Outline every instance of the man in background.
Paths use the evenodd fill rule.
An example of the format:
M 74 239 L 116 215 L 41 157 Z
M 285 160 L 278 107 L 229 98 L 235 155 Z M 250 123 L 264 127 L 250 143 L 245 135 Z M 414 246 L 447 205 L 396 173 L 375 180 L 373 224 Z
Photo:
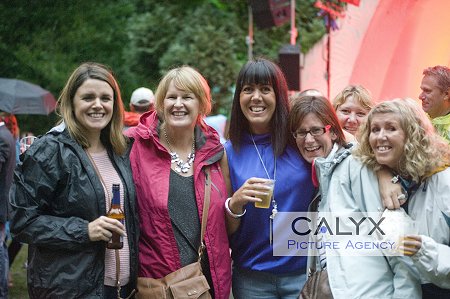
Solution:
M 0 111 L 0 298 L 8 298 L 8 277 L 9 267 L 7 247 L 5 241 L 6 235 L 5 226 L 8 216 L 9 192 L 13 177 L 16 160 L 16 149 L 14 137 L 6 127 L 3 119 L 6 115 L 4 112 Z
M 450 70 L 447 66 L 437 66 L 426 68 L 423 72 L 424 77 L 423 78 L 420 87 L 422 91 L 419 96 L 419 98 L 422 102 L 422 108 L 429 116 L 438 133 L 446 139 L 450 144 Z
M 126 128 L 130 127 L 137 126 L 140 116 L 144 113 L 155 109 L 154 104 L 155 106 L 155 97 L 152 91 L 149 88 L 141 87 L 132 92 L 130 103 L 130 112 L 125 111 L 124 118 L 124 124 Z

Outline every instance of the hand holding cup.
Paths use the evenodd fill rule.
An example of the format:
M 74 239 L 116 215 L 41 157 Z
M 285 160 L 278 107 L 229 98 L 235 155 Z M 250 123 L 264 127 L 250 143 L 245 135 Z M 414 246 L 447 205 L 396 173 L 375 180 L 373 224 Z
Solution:
M 264 195 L 258 195 L 257 197 L 262 200 L 258 202 L 255 202 L 255 207 L 258 208 L 269 208 L 271 203 L 275 182 L 274 180 L 269 179 L 264 182 L 263 185 L 268 187 L 271 188 L 267 190 Z
M 400 237 L 398 250 L 402 254 L 406 256 L 412 256 L 416 254 L 420 249 L 422 244 L 421 236 L 419 235 L 418 234 L 418 230 L 416 226 L 416 222 L 415 221 L 411 221 L 404 226 L 404 232 L 403 236 Z
M 274 182 L 273 180 L 261 178 L 252 177 L 245 182 L 233 195 L 231 200 L 229 204 L 232 211 L 239 214 L 243 211 L 245 205 L 250 202 L 254 203 L 261 206 L 267 208 L 270 206 L 270 201 L 272 197 Z M 262 202 L 264 198 L 267 202 Z

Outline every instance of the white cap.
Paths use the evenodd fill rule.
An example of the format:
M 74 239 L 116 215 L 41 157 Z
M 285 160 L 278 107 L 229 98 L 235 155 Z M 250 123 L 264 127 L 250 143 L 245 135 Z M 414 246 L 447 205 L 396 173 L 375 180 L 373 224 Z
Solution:
M 143 87 L 139 87 L 141 88 L 138 88 L 132 93 L 130 103 L 134 106 L 144 106 L 149 105 L 155 102 L 155 98 L 153 93 L 150 89 Z

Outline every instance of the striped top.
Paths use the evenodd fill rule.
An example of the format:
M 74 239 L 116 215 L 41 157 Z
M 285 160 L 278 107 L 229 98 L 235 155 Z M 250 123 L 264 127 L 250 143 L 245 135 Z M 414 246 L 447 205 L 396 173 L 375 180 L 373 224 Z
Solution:
M 106 214 L 109 210 L 111 205 L 112 196 L 112 184 L 120 184 L 120 202 L 122 210 L 124 211 L 124 201 L 123 184 L 116 170 L 112 164 L 109 158 L 106 150 L 99 153 L 92 153 L 90 154 L 106 186 L 105 195 L 108 194 L 105 199 L 106 205 Z M 126 235 L 123 238 L 123 248 L 119 250 L 120 262 L 120 282 L 122 286 L 128 284 L 130 277 L 130 271 L 129 248 L 128 240 L 126 231 Z M 106 249 L 105 258 L 105 271 L 104 284 L 110 286 L 116 286 L 116 266 L 115 249 Z M 105 186 L 103 186 L 104 190 Z

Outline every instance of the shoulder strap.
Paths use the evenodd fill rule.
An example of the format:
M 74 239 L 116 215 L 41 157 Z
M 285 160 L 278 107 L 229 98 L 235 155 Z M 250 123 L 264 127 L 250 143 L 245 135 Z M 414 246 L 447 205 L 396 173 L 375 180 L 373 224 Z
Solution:
M 315 214 L 314 213 L 318 211 L 318 207 L 321 199 L 321 195 L 319 190 L 315 187 L 315 194 L 312 201 L 311 202 L 308 207 L 308 215 L 311 220 L 312 218 L 313 227 L 316 227 L 317 219 Z M 310 277 L 316 270 L 317 257 L 316 254 L 318 252 L 314 252 L 314 254 L 310 255 L 307 260 L 307 277 Z
M 199 248 L 199 257 L 201 257 L 202 252 L 205 247 L 204 242 L 204 237 L 206 229 L 208 214 L 210 203 L 211 186 L 210 167 L 206 165 L 205 170 L 205 191 L 203 209 L 202 213 L 201 228 L 201 244 Z

